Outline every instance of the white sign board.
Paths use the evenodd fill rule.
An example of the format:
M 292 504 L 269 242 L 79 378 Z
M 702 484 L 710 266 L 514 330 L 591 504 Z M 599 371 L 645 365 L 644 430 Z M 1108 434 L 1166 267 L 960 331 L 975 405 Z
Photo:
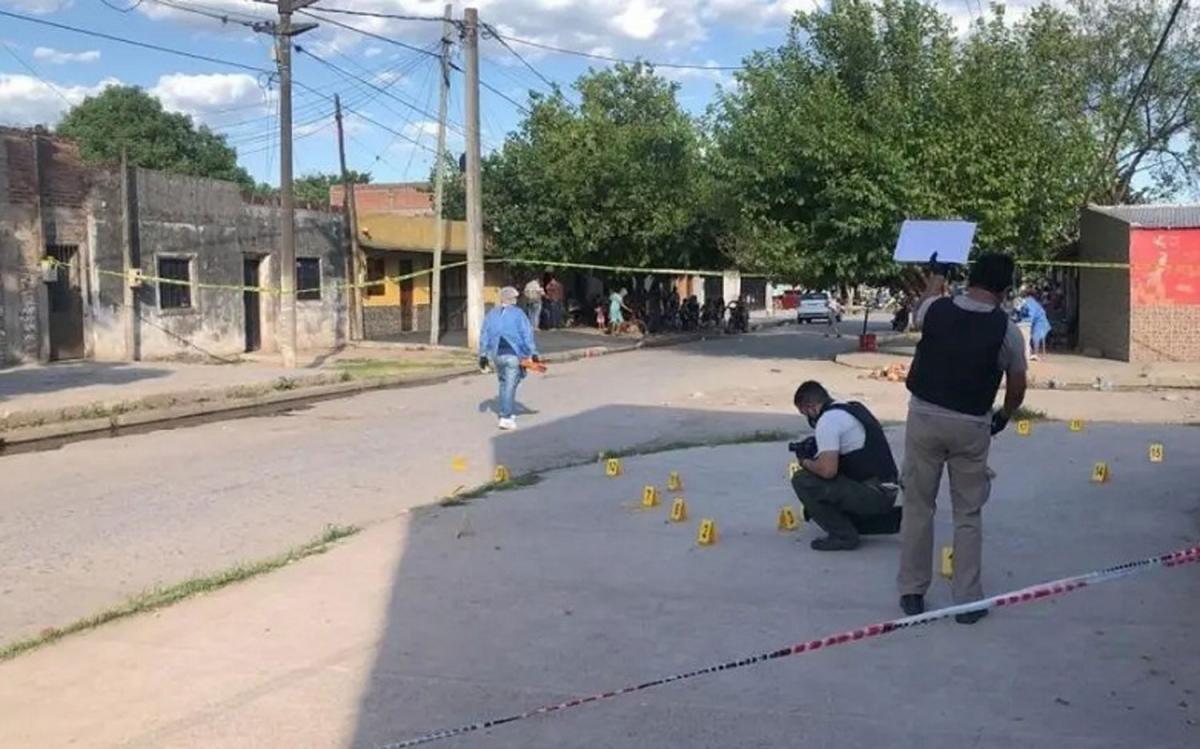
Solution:
M 920 263 L 928 262 L 933 253 L 937 253 L 939 262 L 963 264 L 967 262 L 976 228 L 976 223 L 964 221 L 941 221 L 907 220 L 902 225 L 893 258 L 899 262 Z

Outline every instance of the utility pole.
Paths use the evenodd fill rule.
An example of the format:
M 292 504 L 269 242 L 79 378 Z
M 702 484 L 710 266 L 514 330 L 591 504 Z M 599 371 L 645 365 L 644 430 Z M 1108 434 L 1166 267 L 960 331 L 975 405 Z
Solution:
M 349 336 L 351 340 L 361 340 L 363 336 L 362 325 L 362 306 L 360 269 L 361 261 L 359 253 L 356 202 L 353 183 L 347 170 L 344 144 L 342 111 L 339 94 L 334 95 L 340 169 L 343 186 L 343 212 L 346 217 L 349 239 L 347 266 L 349 313 L 350 317 Z
M 312 4 L 315 0 L 277 0 L 278 21 L 275 27 L 276 53 L 280 91 L 279 108 L 280 130 L 280 310 L 277 320 L 277 334 L 283 366 L 289 369 L 296 366 L 296 274 L 292 140 L 292 121 L 291 38 L 316 27 L 315 23 L 301 23 L 293 27 L 291 20 L 292 11 Z
M 138 299 L 135 284 L 141 285 L 135 278 L 134 269 L 140 269 L 140 258 L 134 247 L 138 240 L 136 225 L 136 173 L 128 164 L 126 149 L 122 148 L 121 160 L 122 222 L 122 266 L 123 272 L 122 295 L 122 314 L 126 357 L 130 361 L 140 360 Z
M 484 268 L 484 241 L 482 224 L 479 74 L 478 44 L 479 40 L 478 9 L 466 8 L 464 14 L 463 43 L 466 84 L 465 98 L 466 140 L 466 207 L 468 236 L 467 241 L 467 346 L 473 351 L 477 351 L 483 318 Z
M 444 195 L 444 185 L 447 111 L 450 80 L 450 56 L 452 25 L 452 4 L 446 3 L 444 11 L 443 33 L 440 58 L 441 70 L 441 81 L 439 91 L 439 113 L 434 177 L 435 183 L 434 209 L 435 213 L 435 235 L 431 282 L 430 345 L 436 345 L 440 342 L 441 314 L 442 257 L 445 248 Z

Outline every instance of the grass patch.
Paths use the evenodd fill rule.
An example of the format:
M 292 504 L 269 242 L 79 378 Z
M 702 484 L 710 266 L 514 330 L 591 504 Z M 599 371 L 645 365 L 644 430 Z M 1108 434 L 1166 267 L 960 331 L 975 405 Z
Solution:
M 72 635 L 92 629 L 112 621 L 163 608 L 183 600 L 267 573 L 304 558 L 326 552 L 333 543 L 358 533 L 361 529 L 354 526 L 329 525 L 321 535 L 309 542 L 277 555 L 256 561 L 241 563 L 214 573 L 189 579 L 169 586 L 154 588 L 131 598 L 124 603 L 91 616 L 77 620 L 63 627 L 50 627 L 35 636 L 13 642 L 0 647 L 0 663 Z
M 686 440 L 661 443 L 654 443 L 622 449 L 601 451 L 596 458 L 601 461 L 611 458 L 620 458 L 651 455 L 666 452 L 697 448 L 786 441 L 794 438 L 792 433 L 780 430 L 762 431 L 728 437 L 716 437 L 704 440 Z
M 453 507 L 465 505 L 472 500 L 480 498 L 495 492 L 514 490 L 535 485 L 543 480 L 541 473 L 529 473 L 510 478 L 508 481 L 498 482 L 489 482 L 446 497 L 438 501 L 438 505 L 444 507 Z
M 1029 421 L 1043 421 L 1048 419 L 1046 412 L 1021 406 L 1014 413 L 1011 418 L 1012 421 L 1028 420 Z

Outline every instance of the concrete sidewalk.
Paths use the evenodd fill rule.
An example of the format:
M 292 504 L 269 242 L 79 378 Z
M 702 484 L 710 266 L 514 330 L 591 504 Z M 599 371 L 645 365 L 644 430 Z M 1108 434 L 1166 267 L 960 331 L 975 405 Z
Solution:
M 1029 363 L 1029 384 L 1031 388 L 1057 390 L 1100 390 L 1104 391 L 1181 388 L 1200 388 L 1200 363 L 1167 362 L 1137 363 L 1122 362 L 1064 353 L 1052 353 Z M 904 368 L 910 363 L 915 351 L 915 342 L 882 345 L 879 351 L 871 353 L 854 352 L 837 355 L 836 362 L 849 367 L 877 372 L 890 368 Z
M 387 742 L 702 667 L 898 616 L 894 586 L 897 539 L 875 537 L 854 553 L 820 554 L 807 547 L 813 528 L 786 535 L 775 530 L 776 510 L 792 501 L 782 443 L 692 450 L 626 459 L 622 478 L 606 479 L 599 463 L 548 474 L 537 486 L 495 494 L 463 506 L 417 511 L 376 526 L 324 555 L 148 616 L 132 617 L 0 665 L 0 747 L 240 748 L 377 747 Z M 1047 602 L 1002 609 L 972 628 L 942 622 L 872 640 L 691 680 L 431 744 L 451 748 L 527 749 L 571 747 L 836 747 L 840 749 L 1002 747 L 1191 749 L 1200 731 L 1200 647 L 1192 631 L 1200 609 L 1200 567 L 1190 565 L 1096 586 Z M 1057 424 L 1037 426 L 1029 438 L 999 437 L 991 461 L 998 474 L 986 515 L 985 587 L 990 594 L 1200 543 L 1192 479 L 1200 459 L 1200 443 L 1187 427 L 1092 426 L 1076 434 Z M 670 499 L 652 511 L 638 507 L 643 484 L 662 484 L 671 469 L 682 473 L 691 518 L 681 525 L 666 523 Z M 717 520 L 720 540 L 711 549 L 695 546 L 696 525 L 705 516 Z M 1090 464 L 1102 458 L 1114 468 L 1110 484 L 1089 484 Z M 1145 457 L 1150 440 L 1167 444 L 1167 463 L 1151 465 Z M 933 607 L 948 604 L 947 584 L 938 578 L 928 600 Z M 937 543 L 948 543 L 951 525 L 943 498 Z

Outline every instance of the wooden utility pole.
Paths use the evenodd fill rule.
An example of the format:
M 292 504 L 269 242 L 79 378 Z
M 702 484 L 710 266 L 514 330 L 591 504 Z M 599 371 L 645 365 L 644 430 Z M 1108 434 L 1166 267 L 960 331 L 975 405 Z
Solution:
M 466 207 L 467 229 L 467 346 L 473 351 L 478 349 L 484 309 L 484 241 L 482 224 L 481 191 L 480 103 L 479 92 L 479 60 L 478 56 L 479 28 L 478 11 L 474 8 L 466 8 L 464 14 L 463 43 L 466 85 L 465 97 L 466 141 Z
M 452 4 L 447 3 L 444 9 L 443 35 L 440 54 L 441 80 L 439 91 L 439 113 L 434 176 L 435 184 L 434 210 L 435 214 L 435 236 L 431 280 L 430 344 L 437 345 L 440 341 L 442 292 L 442 258 L 445 247 L 444 196 L 444 185 L 447 111 L 450 80 L 450 56 L 452 25 Z
M 140 258 L 135 249 L 136 237 L 136 173 L 129 167 L 126 150 L 122 148 L 121 163 L 122 214 L 122 268 L 123 272 L 122 293 L 122 316 L 126 357 L 130 361 L 136 361 L 140 359 L 138 302 L 133 271 L 140 268 Z
M 342 112 L 339 95 L 334 95 L 340 169 L 343 188 L 343 214 L 346 218 L 349 237 L 347 264 L 347 287 L 349 307 L 349 336 L 351 340 L 362 340 L 363 334 L 361 272 L 362 265 L 359 251 L 357 217 L 354 184 L 347 169 L 345 155 Z

